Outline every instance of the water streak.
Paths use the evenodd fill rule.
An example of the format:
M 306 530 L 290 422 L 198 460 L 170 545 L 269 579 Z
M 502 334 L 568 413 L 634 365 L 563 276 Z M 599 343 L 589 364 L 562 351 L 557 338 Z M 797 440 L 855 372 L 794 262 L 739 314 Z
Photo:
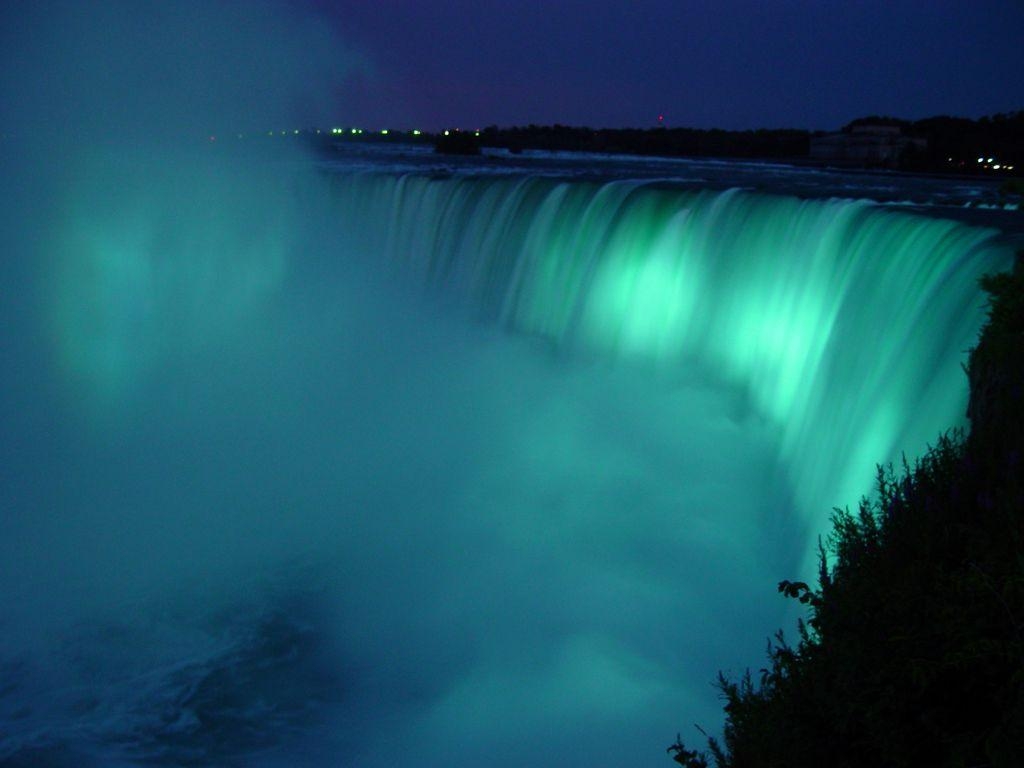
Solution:
M 874 464 L 920 453 L 939 431 L 962 423 L 967 386 L 959 366 L 985 315 L 976 279 L 1009 265 L 1010 251 L 997 232 L 943 220 L 903 214 L 866 201 L 801 199 L 744 192 L 680 191 L 647 182 L 570 183 L 544 178 L 494 179 L 358 174 L 336 178 L 340 220 L 360 250 L 383 258 L 417 280 L 456 297 L 478 317 L 551 340 L 560 347 L 648 363 L 663 371 L 694 367 L 748 393 L 753 408 L 781 430 L 781 451 L 803 512 L 818 524 L 832 505 L 851 503 L 869 489 Z

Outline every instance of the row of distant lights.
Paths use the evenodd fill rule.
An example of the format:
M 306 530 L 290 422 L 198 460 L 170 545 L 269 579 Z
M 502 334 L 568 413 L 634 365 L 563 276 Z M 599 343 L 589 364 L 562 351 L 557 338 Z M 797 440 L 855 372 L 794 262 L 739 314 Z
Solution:
M 977 163 L 982 164 L 984 168 L 990 168 L 996 170 L 1002 169 L 1009 170 L 1013 170 L 1015 166 L 1009 165 L 1003 165 L 995 163 L 995 158 L 989 158 L 979 157 L 977 159 Z
M 980 164 L 984 169 L 1001 170 L 1014 170 L 1014 166 L 996 163 L 994 158 L 977 157 L 977 163 Z M 954 162 L 953 158 L 949 156 L 948 161 L 950 162 Z
M 358 128 L 354 128 L 346 129 L 338 127 L 334 127 L 330 129 L 330 134 L 335 136 L 348 135 L 361 135 L 365 133 L 364 129 Z M 266 135 L 272 137 L 276 135 L 285 136 L 290 134 L 297 135 L 303 132 L 299 129 L 295 129 L 291 131 L 282 130 L 278 132 L 268 130 Z M 386 136 L 392 133 L 389 129 L 380 129 L 379 135 Z M 408 132 L 414 136 L 418 136 L 422 135 L 422 131 L 414 129 Z M 245 133 L 238 133 L 236 138 L 241 139 L 245 138 Z M 212 142 L 216 141 L 216 135 L 210 135 L 208 139 Z M 444 130 L 443 135 L 448 136 L 453 132 L 449 130 Z M 478 130 L 473 132 L 474 136 L 479 137 L 482 133 Z M 322 134 L 321 129 L 314 129 L 317 136 Z M 462 132 L 458 129 L 455 129 L 455 133 Z
M 364 129 L 358 128 L 345 129 L 336 127 L 330 129 L 331 135 L 343 135 L 347 134 L 356 135 L 361 135 L 366 132 Z M 291 130 L 293 131 L 282 130 L 278 132 L 272 131 L 267 131 L 267 136 L 273 136 L 277 135 L 284 136 L 291 134 L 298 135 L 304 131 L 297 129 Z M 380 135 L 388 135 L 392 132 L 388 129 L 383 129 L 379 131 Z M 409 132 L 413 135 L 418 136 L 422 134 L 421 130 L 415 129 Z M 324 132 L 320 129 L 315 129 L 315 134 L 320 135 Z M 244 138 L 245 133 L 237 133 L 238 138 Z M 210 136 L 211 140 L 215 140 L 215 136 Z
M 334 127 L 329 130 L 332 135 L 361 135 L 365 133 L 364 129 L 358 128 L 354 128 L 346 129 L 338 127 Z M 422 136 L 422 131 L 414 128 L 410 133 L 415 136 Z M 378 134 L 385 136 L 392 132 L 388 129 L 381 129 Z M 298 136 L 301 133 L 300 129 L 294 129 L 291 133 Z M 449 130 L 444 130 L 443 135 L 448 136 L 453 132 Z M 279 135 L 272 131 L 268 131 L 266 135 L 270 136 Z M 288 131 L 283 130 L 278 133 L 283 136 L 288 134 Z M 473 132 L 477 138 L 482 134 L 477 130 Z M 314 132 L 319 135 L 323 132 L 319 129 Z M 237 137 L 241 138 L 245 135 L 240 133 Z M 455 132 L 461 132 L 457 128 Z
M 361 135 L 365 133 L 364 129 L 357 128 L 345 129 L 336 127 L 330 130 L 332 135 L 343 135 L 347 134 L 356 135 Z M 381 129 L 378 134 L 385 136 L 392 132 L 388 129 Z M 417 129 L 410 131 L 411 135 L 419 136 L 422 132 Z M 321 133 L 318 129 L 316 133 Z

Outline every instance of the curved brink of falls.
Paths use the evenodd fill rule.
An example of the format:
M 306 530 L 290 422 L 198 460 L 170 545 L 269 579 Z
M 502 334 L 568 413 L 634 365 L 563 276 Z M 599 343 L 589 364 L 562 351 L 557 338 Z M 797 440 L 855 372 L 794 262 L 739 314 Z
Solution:
M 367 254 L 382 255 L 419 279 L 456 296 L 481 317 L 497 320 L 514 331 L 540 335 L 564 347 L 650 362 L 663 369 L 698 366 L 745 390 L 757 411 L 781 430 L 781 452 L 802 514 L 819 522 L 833 505 L 853 503 L 869 489 L 875 463 L 918 454 L 941 430 L 962 422 L 967 387 L 960 365 L 985 316 L 977 277 L 1007 267 L 1011 254 L 993 231 L 891 211 L 862 200 L 808 200 L 735 191 L 683 192 L 633 180 L 594 185 L 535 178 L 514 179 L 438 178 L 366 174 L 339 177 L 334 181 L 342 224 Z

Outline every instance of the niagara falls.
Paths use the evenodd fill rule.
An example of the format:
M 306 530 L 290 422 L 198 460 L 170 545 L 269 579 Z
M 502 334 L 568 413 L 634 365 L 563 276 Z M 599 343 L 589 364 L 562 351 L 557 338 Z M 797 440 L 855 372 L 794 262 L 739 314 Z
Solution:
M 981 278 L 1010 269 L 1024 237 L 1016 202 L 986 156 L 964 177 L 739 157 L 673 157 L 504 146 L 468 129 L 476 155 L 447 155 L 410 128 L 358 134 L 337 104 L 392 104 L 387 56 L 372 57 L 372 18 L 341 3 L 56 3 L 4 12 L 3 210 L 0 214 L 3 474 L 0 502 L 0 766 L 127 768 L 138 766 L 668 766 L 665 747 L 682 727 L 717 733 L 723 704 L 714 679 L 762 667 L 766 639 L 799 615 L 774 589 L 781 579 L 813 580 L 834 509 L 853 508 L 874 490 L 879 467 L 921 457 L 944 433 L 968 427 L 967 359 L 989 314 Z

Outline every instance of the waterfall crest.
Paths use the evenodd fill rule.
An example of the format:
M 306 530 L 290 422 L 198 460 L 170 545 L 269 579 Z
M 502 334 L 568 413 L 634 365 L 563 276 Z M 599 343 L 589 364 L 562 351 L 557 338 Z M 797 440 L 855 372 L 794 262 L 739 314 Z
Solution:
M 984 301 L 976 284 L 980 275 L 1007 267 L 1011 251 L 995 231 L 894 211 L 863 200 L 806 200 L 741 191 L 683 191 L 648 182 L 576 183 L 544 178 L 451 178 L 367 173 L 334 179 L 340 221 L 358 249 L 455 298 L 476 316 L 517 332 L 538 335 L 562 347 L 671 368 L 697 366 L 744 390 L 759 414 L 780 429 L 782 456 L 804 513 L 822 514 L 836 504 L 853 503 L 870 488 L 874 463 L 919 453 L 943 429 L 962 423 L 967 389 L 960 365 L 984 318 Z

